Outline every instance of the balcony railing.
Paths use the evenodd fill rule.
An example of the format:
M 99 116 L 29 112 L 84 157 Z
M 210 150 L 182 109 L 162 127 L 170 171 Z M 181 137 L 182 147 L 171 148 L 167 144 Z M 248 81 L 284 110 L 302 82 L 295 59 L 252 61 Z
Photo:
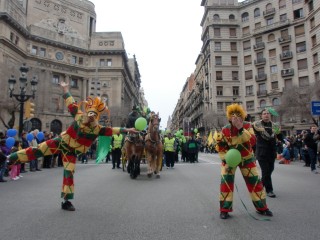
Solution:
M 283 60 L 290 59 L 294 56 L 293 55 L 292 51 L 285 51 L 280 54 L 280 59 Z
M 264 58 L 259 58 L 256 60 L 254 60 L 254 64 L 257 65 L 267 64 L 266 63 L 266 59 Z
M 265 48 L 265 43 L 263 42 L 259 42 L 257 43 L 253 46 L 254 48 L 254 50 L 260 50 Z
M 272 31 L 272 30 L 280 27 L 285 26 L 290 24 L 290 20 L 288 19 L 284 21 L 275 22 L 277 23 L 272 24 L 262 27 L 254 29 L 254 34 L 259 34 L 266 31 Z
M 285 69 L 281 70 L 281 76 L 284 77 L 293 76 L 294 74 L 294 69 L 292 68 L 287 68 L 289 69 Z
M 262 96 L 267 96 L 267 90 L 260 90 L 258 91 L 257 92 L 257 96 L 261 97 Z
M 258 82 L 259 81 L 265 81 L 267 78 L 267 74 L 263 73 L 259 73 L 259 74 L 255 76 L 255 80 Z
M 279 43 L 282 44 L 286 43 L 291 42 L 291 35 L 287 35 L 289 36 L 285 36 L 278 38 Z
M 269 9 L 265 11 L 263 11 L 263 13 L 264 17 L 268 17 L 275 14 L 276 10 L 275 8 L 270 8 L 272 9 Z

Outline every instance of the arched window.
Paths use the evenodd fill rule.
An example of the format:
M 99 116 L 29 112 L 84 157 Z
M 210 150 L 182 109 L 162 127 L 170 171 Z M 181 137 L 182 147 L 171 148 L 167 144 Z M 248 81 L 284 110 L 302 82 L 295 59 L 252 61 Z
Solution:
M 260 107 L 261 109 L 266 107 L 266 101 L 265 100 L 261 100 L 260 103 Z
M 213 20 L 220 20 L 220 18 L 218 14 L 216 14 L 213 16 Z
M 272 9 L 272 4 L 270 3 L 266 5 L 266 9 L 267 11 Z
M 229 15 L 229 20 L 235 20 L 235 16 L 232 14 Z
M 50 131 L 54 133 L 55 134 L 60 134 L 62 131 L 62 124 L 60 120 L 55 119 L 55 120 L 52 121 L 50 125 Z
M 286 6 L 286 0 L 279 0 L 279 6 L 280 10 L 281 8 L 285 8 Z
M 38 129 L 40 132 L 42 129 L 42 124 L 40 120 L 41 119 L 36 118 L 32 118 L 30 121 L 32 125 L 31 124 L 31 128 L 30 130 L 32 131 L 36 129 Z
M 273 34 L 269 34 L 268 37 L 268 41 L 274 41 L 275 39 L 275 35 Z
M 260 9 L 258 8 L 257 7 L 254 11 L 254 16 L 255 18 L 260 16 Z
M 246 12 L 242 14 L 242 22 L 250 21 L 249 20 L 249 16 L 248 12 Z
M 279 106 L 280 104 L 280 99 L 278 98 L 274 98 L 272 101 L 272 105 L 275 106 Z

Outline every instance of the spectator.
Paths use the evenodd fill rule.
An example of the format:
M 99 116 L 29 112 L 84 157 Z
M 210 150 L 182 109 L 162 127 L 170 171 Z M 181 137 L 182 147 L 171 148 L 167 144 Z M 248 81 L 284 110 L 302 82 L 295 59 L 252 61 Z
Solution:
M 304 140 L 304 143 L 307 150 L 310 158 L 310 162 L 311 172 L 316 174 L 318 173 L 316 169 L 317 157 L 317 147 L 316 140 L 314 140 L 314 135 L 317 133 L 318 129 L 317 125 L 314 124 L 310 127 L 310 131 L 306 136 Z

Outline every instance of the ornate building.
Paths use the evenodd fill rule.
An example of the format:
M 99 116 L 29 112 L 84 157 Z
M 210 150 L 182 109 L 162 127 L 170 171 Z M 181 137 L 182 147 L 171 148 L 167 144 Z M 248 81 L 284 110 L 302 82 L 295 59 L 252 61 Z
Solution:
M 319 57 L 320 1 L 308 0 L 249 0 L 241 2 L 234 0 L 202 0 L 200 5 L 204 7 L 204 13 L 201 24 L 203 30 L 201 37 L 203 43 L 201 52 L 196 61 L 196 67 L 194 74 L 193 89 L 185 88 L 175 109 L 172 122 L 174 130 L 179 126 L 183 126 L 184 119 L 188 119 L 194 127 L 206 132 L 212 128 L 218 128 L 224 125 L 225 118 L 224 114 L 226 106 L 233 102 L 238 102 L 242 103 L 253 120 L 258 119 L 259 112 L 266 107 L 276 107 L 281 105 L 281 95 L 293 86 L 297 86 L 301 89 L 320 81 L 319 69 L 320 71 Z M 280 121 L 284 131 L 307 129 L 311 122 L 302 113 L 294 112 L 286 116 L 273 120 Z M 302 90 L 300 94 L 305 94 Z
M 27 119 L 24 127 L 28 130 L 36 128 L 43 131 L 51 131 L 59 133 L 68 126 L 71 120 L 62 98 L 62 91 L 58 85 L 60 81 L 69 81 L 71 87 L 70 91 L 77 101 L 82 101 L 88 96 L 99 96 L 107 101 L 111 114 L 111 123 L 115 126 L 123 125 L 133 105 L 145 105 L 144 92 L 140 91 L 141 81 L 138 65 L 135 57 L 128 59 L 121 32 L 96 32 L 96 15 L 93 2 L 85 0 L 37 0 L 31 1 L 21 0 L 0 1 L 0 54 L 1 87 L 0 115 L 4 122 L 8 121 L 10 117 L 9 113 L 18 103 L 9 97 L 7 80 L 12 74 L 17 77 L 19 73 L 19 68 L 24 62 L 29 68 L 28 79 L 37 76 L 38 80 L 38 87 L 35 100 L 35 116 L 31 119 Z M 107 114 L 101 117 L 107 121 Z

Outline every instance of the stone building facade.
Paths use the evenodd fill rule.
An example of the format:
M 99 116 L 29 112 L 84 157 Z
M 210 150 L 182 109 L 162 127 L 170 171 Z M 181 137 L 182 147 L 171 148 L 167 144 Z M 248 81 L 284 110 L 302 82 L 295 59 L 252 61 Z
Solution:
M 7 113 L 17 106 L 18 101 L 9 97 L 8 84 L 8 78 L 13 74 L 18 80 L 20 67 L 24 62 L 29 67 L 28 80 L 34 76 L 38 77 L 38 89 L 34 100 L 35 106 L 35 116 L 31 119 L 26 119 L 24 127 L 28 130 L 37 128 L 43 131 L 51 131 L 58 133 L 65 129 L 72 120 L 65 106 L 62 97 L 62 91 L 58 84 L 62 81 L 69 81 L 71 88 L 71 93 L 78 102 L 83 101 L 88 96 L 99 96 L 107 101 L 111 114 L 111 119 L 107 119 L 107 115 L 102 115 L 102 120 L 110 120 L 113 126 L 120 126 L 124 124 L 132 106 L 145 104 L 144 94 L 141 90 L 141 80 L 138 65 L 135 57 L 128 59 L 121 32 L 96 32 L 96 16 L 94 4 L 86 0 L 37 0 L 31 1 L 21 0 L 0 1 L 0 56 L 1 86 L 0 115 L 5 123 L 12 117 Z M 16 90 L 20 87 L 17 79 Z M 15 121 L 16 128 L 19 121 Z
M 234 102 L 240 102 L 251 116 L 251 120 L 259 119 L 259 111 L 266 107 L 272 107 L 277 108 L 281 103 L 281 95 L 292 86 L 306 87 L 320 81 L 319 73 L 320 69 L 319 59 L 320 19 L 320 1 L 310 0 L 248 0 L 240 3 L 236 0 L 202 0 L 200 5 L 204 7 L 204 14 L 201 21 L 203 46 L 197 59 L 194 74 L 193 88 L 182 93 L 173 115 L 172 122 L 172 128 L 176 129 L 183 124 L 184 119 L 189 119 L 193 126 L 206 132 L 213 128 L 219 128 L 225 124 L 225 112 L 226 106 Z M 290 113 L 292 114 L 281 119 L 276 117 L 275 121 L 280 121 L 284 130 L 296 130 L 309 128 L 311 118 L 305 119 L 302 113 Z

